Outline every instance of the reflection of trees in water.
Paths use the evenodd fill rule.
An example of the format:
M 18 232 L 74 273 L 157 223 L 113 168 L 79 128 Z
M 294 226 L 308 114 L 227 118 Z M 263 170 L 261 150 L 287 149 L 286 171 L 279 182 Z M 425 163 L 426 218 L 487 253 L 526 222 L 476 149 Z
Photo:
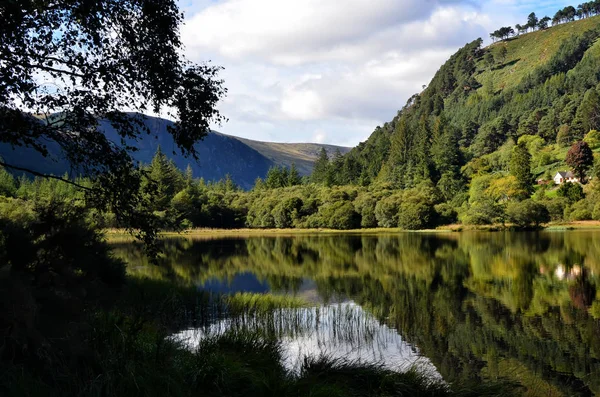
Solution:
M 259 237 L 202 241 L 172 239 L 164 241 L 165 253 L 158 268 L 147 264 L 137 250 L 128 245 L 118 245 L 116 254 L 129 260 L 131 273 L 189 284 L 200 284 L 211 278 L 226 279 L 243 272 L 251 272 L 278 291 L 298 291 L 304 279 L 314 279 L 317 293 L 327 302 L 341 295 L 351 297 L 378 318 L 397 328 L 410 342 L 416 344 L 438 367 L 447 380 L 493 376 L 513 376 L 508 368 L 531 371 L 531 378 L 541 379 L 549 388 L 600 392 L 600 326 L 594 317 L 600 317 L 600 304 L 596 296 L 600 263 L 600 233 L 579 232 L 422 234 L 416 233 L 377 236 L 359 235 L 323 235 L 284 237 Z M 556 275 L 561 272 L 575 275 L 561 279 Z

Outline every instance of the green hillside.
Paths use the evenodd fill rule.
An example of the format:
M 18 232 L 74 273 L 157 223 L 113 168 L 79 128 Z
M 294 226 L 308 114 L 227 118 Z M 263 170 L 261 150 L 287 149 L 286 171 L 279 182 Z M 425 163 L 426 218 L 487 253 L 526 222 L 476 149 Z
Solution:
M 536 68 L 548 62 L 556 53 L 565 40 L 575 35 L 580 35 L 591 29 L 597 28 L 600 24 L 600 16 L 595 16 L 590 18 L 558 25 L 548 29 L 527 33 L 506 41 L 495 43 L 486 49 L 496 55 L 503 46 L 507 49 L 507 57 L 505 62 L 502 66 L 491 68 L 486 67 L 485 62 L 481 59 L 477 63 L 477 67 L 480 72 L 476 75 L 476 80 L 483 85 L 491 79 L 494 83 L 496 91 L 516 87 L 526 75 L 530 73 Z M 586 56 L 600 56 L 597 43 Z
M 376 128 L 372 135 L 347 155 L 346 160 L 356 165 L 351 175 L 339 168 L 340 179 L 355 185 L 370 186 L 369 191 L 376 192 L 386 188 L 389 192 L 410 190 L 412 198 L 425 188 L 428 205 L 445 204 L 456 212 L 459 220 L 465 223 L 489 223 L 505 220 L 507 204 L 533 198 L 539 203 L 550 198 L 565 199 L 552 187 L 543 186 L 546 191 L 534 196 L 536 179 L 552 180 L 553 174 L 570 169 L 565 160 L 569 148 L 576 142 L 584 140 L 595 153 L 600 148 L 599 135 L 595 130 L 600 129 L 600 41 L 600 16 L 594 16 L 511 37 L 486 47 L 482 46 L 483 40 L 478 39 L 464 46 L 441 67 L 425 90 L 409 98 L 407 103 L 390 122 Z M 596 207 L 594 183 L 589 183 L 570 203 L 560 202 L 560 208 L 552 208 L 554 220 L 593 218 Z M 593 179 L 593 167 L 586 165 L 586 180 Z M 588 199 L 578 201 L 585 193 Z

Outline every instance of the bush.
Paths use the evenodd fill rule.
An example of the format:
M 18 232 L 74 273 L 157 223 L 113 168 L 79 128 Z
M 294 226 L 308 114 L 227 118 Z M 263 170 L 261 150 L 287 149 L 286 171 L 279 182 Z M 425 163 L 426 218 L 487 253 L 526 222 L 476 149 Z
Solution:
M 568 214 L 568 220 L 573 221 L 592 220 L 592 212 L 589 208 L 586 200 L 580 200 L 569 208 L 567 208 Z
M 488 225 L 503 221 L 504 213 L 502 207 L 501 207 L 491 200 L 482 200 L 471 205 L 464 216 L 462 220 L 463 223 L 469 225 Z
M 436 214 L 435 218 L 438 220 L 438 224 L 451 224 L 457 222 L 458 217 L 457 212 L 450 204 L 445 203 L 439 204 L 434 206 L 435 214 Z
M 379 227 L 389 228 L 398 227 L 398 218 L 399 210 L 401 203 L 401 195 L 392 195 L 382 199 L 376 204 L 375 209 L 375 216 Z
M 370 193 L 365 193 L 358 196 L 354 203 L 355 209 L 357 213 L 361 216 L 361 221 L 360 226 L 364 228 L 372 228 L 377 227 L 377 219 L 375 215 L 375 210 L 377 202 L 374 197 L 372 197 Z
M 519 202 L 513 202 L 509 203 L 506 209 L 506 215 L 509 222 L 513 223 L 520 227 L 538 226 L 543 223 L 549 222 L 551 218 L 549 212 L 545 206 L 530 199 Z
M 281 202 L 273 209 L 272 214 L 276 228 L 289 228 L 293 226 L 294 222 L 298 217 L 299 211 L 302 208 L 303 204 L 302 200 L 296 197 L 293 197 Z
M 600 202 L 598 202 L 594 207 L 592 214 L 592 219 L 595 220 L 600 220 Z
M 547 209 L 549 213 L 550 217 L 552 221 L 563 221 L 564 217 L 565 209 L 568 207 L 569 203 L 567 199 L 560 197 L 552 199 L 543 201 L 543 203 Z
M 564 197 L 568 199 L 572 203 L 582 200 L 585 197 L 582 186 L 577 183 L 572 183 L 566 182 L 561 185 L 557 191 L 557 195 L 560 197 Z
M 398 226 L 403 229 L 412 230 L 424 229 L 428 227 L 432 226 L 434 213 L 433 205 L 421 198 L 414 198 L 410 200 L 403 202 L 400 207 L 398 214 Z
M 328 207 L 326 211 L 323 211 L 324 220 L 329 228 L 333 229 L 346 230 L 354 229 L 360 227 L 360 217 L 354 210 L 352 203 L 348 201 L 344 202 L 338 202 Z

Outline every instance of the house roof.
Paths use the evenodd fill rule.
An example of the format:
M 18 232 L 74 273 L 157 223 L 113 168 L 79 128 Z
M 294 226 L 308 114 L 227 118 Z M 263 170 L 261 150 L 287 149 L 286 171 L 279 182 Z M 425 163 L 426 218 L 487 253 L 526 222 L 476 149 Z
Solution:
M 563 178 L 574 178 L 574 174 L 570 171 L 558 171 L 557 175 L 559 175 Z

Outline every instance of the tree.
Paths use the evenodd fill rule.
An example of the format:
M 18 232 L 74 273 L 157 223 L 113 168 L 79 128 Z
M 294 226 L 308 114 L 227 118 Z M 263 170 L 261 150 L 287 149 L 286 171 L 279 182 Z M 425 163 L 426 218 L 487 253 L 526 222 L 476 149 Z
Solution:
M 506 209 L 506 215 L 509 221 L 520 227 L 526 227 L 533 226 L 538 227 L 539 225 L 550 221 L 550 214 L 545 206 L 530 199 L 519 202 L 513 202 L 509 203 Z
M 179 31 L 183 18 L 175 1 L 143 1 L 82 0 L 77 2 L 22 1 L 2 2 L 0 32 L 0 143 L 33 149 L 46 157 L 62 154 L 80 174 L 88 175 L 95 183 L 91 187 L 79 187 L 86 190 L 93 205 L 102 210 L 112 209 L 122 225 L 142 229 L 143 234 L 152 240 L 152 225 L 144 208 L 139 188 L 143 176 L 136 168 L 131 155 L 142 135 L 155 135 L 143 116 L 124 111 L 144 112 L 165 110 L 177 122 L 167 130 L 173 138 L 176 148 L 186 155 L 196 156 L 194 145 L 208 133 L 211 123 L 224 121 L 215 106 L 226 92 L 217 76 L 220 68 L 208 65 L 195 65 L 184 59 Z M 50 178 L 43 170 L 25 169 L 3 161 L 4 167 Z M 112 141 L 99 128 L 100 120 L 105 120 L 115 131 L 116 140 Z M 50 153 L 54 147 L 62 153 Z
M 294 162 L 292 164 L 289 170 L 287 182 L 287 186 L 295 186 L 301 184 L 302 181 L 299 173 Z
M 533 192 L 533 187 L 534 177 L 531 171 L 531 156 L 524 143 L 522 142 L 513 148 L 510 163 L 510 172 L 516 179 L 520 189 L 527 193 L 528 196 Z M 521 198 L 524 199 L 528 197 Z
M 497 61 L 502 64 L 505 62 L 508 52 L 507 48 L 504 46 L 502 46 L 499 50 L 497 56 Z
M 600 128 L 600 97 L 594 87 L 586 92 L 582 101 L 577 110 L 573 124 L 579 129 L 577 131 L 581 138 L 585 134 L 591 130 L 598 129 Z
M 572 169 L 576 177 L 579 178 L 582 183 L 585 183 L 587 171 L 592 167 L 594 160 L 592 151 L 587 143 L 588 142 L 580 141 L 574 144 L 569 150 L 566 157 L 566 162 Z
M 570 203 L 574 203 L 581 200 L 585 197 L 583 190 L 580 184 L 567 182 L 561 185 L 557 191 L 557 196 L 566 198 Z
M 182 177 L 179 171 L 176 167 L 166 156 L 162 151 L 160 146 L 158 146 L 149 168 L 148 176 L 149 180 L 148 182 L 152 184 L 151 189 L 152 196 L 151 199 L 153 204 L 151 208 L 157 211 L 165 210 L 177 192 L 183 188 L 184 182 Z
M 537 27 L 539 30 L 544 30 L 548 28 L 548 24 L 551 20 L 552 19 L 547 16 L 546 16 L 539 20 Z
M 527 23 L 527 27 L 532 29 L 534 31 L 537 26 L 539 21 L 535 13 L 533 12 L 528 15 Z
M 265 181 L 267 188 L 272 189 L 280 188 L 286 186 L 288 182 L 286 176 L 284 176 L 282 167 L 277 166 L 273 166 L 269 168 L 266 176 Z
M 321 148 L 319 155 L 315 163 L 311 177 L 312 182 L 319 183 L 325 183 L 328 176 L 330 166 L 329 162 L 329 158 L 325 148 Z

